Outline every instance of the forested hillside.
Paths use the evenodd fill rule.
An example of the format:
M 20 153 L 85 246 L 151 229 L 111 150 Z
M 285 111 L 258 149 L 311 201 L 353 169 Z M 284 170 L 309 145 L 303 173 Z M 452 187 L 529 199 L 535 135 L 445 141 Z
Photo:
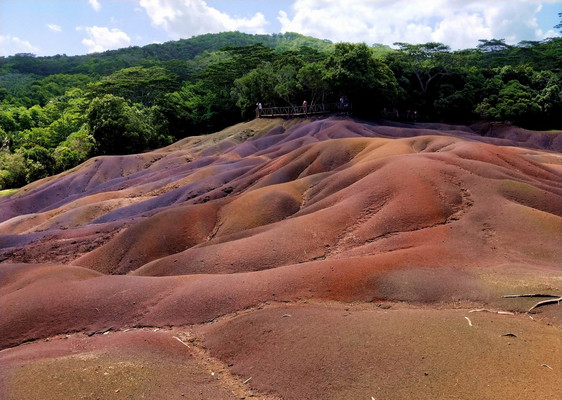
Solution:
M 557 38 L 539 42 L 523 42 L 513 47 L 500 40 L 482 41 L 478 48 L 453 52 L 441 43 L 412 44 L 396 43 L 397 49 L 379 45 L 340 43 L 336 44 L 292 33 L 272 35 L 250 35 L 237 32 L 204 35 L 184 40 L 82 56 L 36 57 L 30 54 L 22 54 L 0 59 L 0 102 L 0 189 L 17 187 L 75 166 L 94 155 L 135 153 L 162 146 L 186 136 L 212 132 L 253 116 L 256 101 L 266 106 L 299 105 L 306 99 L 309 104 L 335 102 L 344 95 L 353 105 L 353 113 L 364 118 L 381 118 L 383 109 L 399 111 L 392 118 L 413 118 L 414 110 L 419 119 L 463 122 L 479 120 L 506 121 L 525 127 L 540 129 L 562 128 L 562 38 Z

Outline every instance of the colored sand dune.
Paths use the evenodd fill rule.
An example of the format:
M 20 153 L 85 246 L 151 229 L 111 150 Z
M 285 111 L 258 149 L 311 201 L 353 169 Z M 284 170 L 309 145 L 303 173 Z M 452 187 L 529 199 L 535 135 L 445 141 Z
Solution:
M 555 303 L 524 313 L 541 298 L 503 298 L 508 294 L 542 294 L 558 296 L 562 293 L 562 132 L 531 132 L 509 126 L 488 128 L 435 124 L 378 124 L 338 117 L 308 120 L 254 120 L 211 135 L 188 138 L 160 150 L 131 156 L 97 157 L 61 175 L 41 180 L 0 199 L 0 250 L 2 391 L 5 398 L 104 398 L 115 396 L 156 398 L 375 399 L 441 398 L 555 398 L 560 389 L 560 306 Z

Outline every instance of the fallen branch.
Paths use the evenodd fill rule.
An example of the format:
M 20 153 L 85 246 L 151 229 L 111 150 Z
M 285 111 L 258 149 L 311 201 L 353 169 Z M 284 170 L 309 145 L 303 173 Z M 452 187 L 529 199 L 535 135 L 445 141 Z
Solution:
M 248 383 L 252 378 L 253 377 L 250 377 L 241 383 L 245 384 Z
M 173 336 L 173 338 L 174 338 L 187 347 L 190 348 L 190 346 L 178 337 L 177 336 Z
M 528 311 L 529 312 L 536 308 L 540 307 L 544 305 L 555 303 L 559 303 L 558 304 L 562 301 L 562 296 L 557 298 L 541 301 L 532 306 Z
M 97 334 L 102 334 L 104 335 L 109 333 L 113 328 L 113 326 L 105 330 L 94 331 L 89 333 L 88 336 L 89 337 L 90 337 Z
M 514 294 L 512 295 L 505 295 L 501 297 L 506 298 L 510 298 L 529 297 L 558 297 L 558 295 L 542 294 Z
M 465 318 L 468 322 L 469 326 L 473 327 L 472 326 L 471 320 L 467 317 L 465 315 Z
M 469 313 L 476 312 L 485 312 L 496 313 L 502 315 L 514 315 L 514 313 L 513 312 L 503 311 L 494 311 L 487 309 L 472 309 L 474 310 L 470 310 Z

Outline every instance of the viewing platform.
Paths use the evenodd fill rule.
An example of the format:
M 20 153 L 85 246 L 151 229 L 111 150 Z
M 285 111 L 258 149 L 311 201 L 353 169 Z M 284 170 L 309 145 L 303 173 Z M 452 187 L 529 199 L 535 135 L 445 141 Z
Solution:
M 277 117 L 291 117 L 293 116 L 298 117 L 339 112 L 349 111 L 350 107 L 345 107 L 336 103 L 331 104 L 313 104 L 306 107 L 302 106 L 293 106 L 275 107 L 263 108 L 259 115 L 260 118 Z

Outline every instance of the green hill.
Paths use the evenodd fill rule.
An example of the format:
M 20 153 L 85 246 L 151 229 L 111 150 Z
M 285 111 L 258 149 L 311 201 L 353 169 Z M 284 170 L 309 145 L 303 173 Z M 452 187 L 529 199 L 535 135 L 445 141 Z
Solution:
M 513 47 L 500 40 L 482 41 L 478 48 L 453 52 L 441 43 L 410 44 L 397 42 L 397 50 L 378 44 L 333 43 L 294 33 L 266 35 L 253 35 L 236 32 L 224 32 L 140 47 L 133 47 L 80 56 L 36 57 L 30 53 L 0 58 L 0 189 L 16 187 L 73 167 L 94 155 L 136 153 L 160 147 L 182 138 L 212 132 L 253 117 L 256 103 L 260 101 L 265 107 L 301 105 L 304 99 L 310 104 L 338 102 L 342 98 L 353 105 L 353 114 L 366 119 L 392 118 L 410 123 L 422 121 L 470 122 L 481 119 L 506 122 L 535 129 L 553 129 L 562 127 L 562 38 L 537 42 L 525 42 Z

